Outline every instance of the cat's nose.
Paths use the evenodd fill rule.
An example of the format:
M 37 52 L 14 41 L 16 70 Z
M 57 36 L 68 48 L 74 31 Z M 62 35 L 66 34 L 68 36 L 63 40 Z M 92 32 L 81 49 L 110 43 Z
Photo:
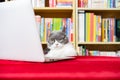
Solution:
M 58 44 L 55 45 L 58 46 Z

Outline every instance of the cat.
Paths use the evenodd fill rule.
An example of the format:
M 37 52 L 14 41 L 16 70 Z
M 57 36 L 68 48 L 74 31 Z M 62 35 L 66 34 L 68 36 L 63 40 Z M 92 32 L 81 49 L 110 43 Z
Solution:
M 75 56 L 77 56 L 77 53 L 72 44 L 72 43 L 69 42 L 68 38 L 65 33 L 63 29 L 62 31 L 52 31 L 49 36 L 48 39 L 47 43 L 48 41 L 47 47 L 48 47 L 47 51 L 48 49 L 48 53 L 45 54 L 45 58 L 47 58 L 52 59 L 52 58 L 56 59 L 60 59 L 69 58 Z

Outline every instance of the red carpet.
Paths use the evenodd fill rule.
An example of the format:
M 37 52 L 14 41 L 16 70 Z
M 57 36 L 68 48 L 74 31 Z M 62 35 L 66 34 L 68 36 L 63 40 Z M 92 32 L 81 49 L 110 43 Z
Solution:
M 30 62 L 14 61 L 4 60 L 0 60 L 0 80 L 5 80 L 9 79 L 14 80 L 39 80 L 37 79 L 42 80 L 120 80 L 120 58 L 110 57 L 94 57 L 83 56 L 79 57 L 75 58 L 77 59 L 61 61 L 50 63 L 34 63 Z

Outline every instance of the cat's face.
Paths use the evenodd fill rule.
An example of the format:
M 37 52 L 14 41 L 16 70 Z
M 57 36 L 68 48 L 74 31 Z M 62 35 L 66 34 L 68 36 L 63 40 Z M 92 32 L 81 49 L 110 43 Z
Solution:
M 51 33 L 48 39 L 48 48 L 53 49 L 60 48 L 64 46 L 64 45 L 68 43 L 68 39 L 65 33 L 61 31 L 55 31 L 51 32 Z

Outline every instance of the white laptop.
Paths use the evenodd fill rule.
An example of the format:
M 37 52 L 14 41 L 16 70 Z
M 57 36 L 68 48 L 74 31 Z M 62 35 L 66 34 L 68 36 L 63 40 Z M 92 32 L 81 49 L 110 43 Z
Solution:
M 5 2 L 1 2 L 0 5 L 0 59 L 11 60 L 27 61 L 38 62 L 43 62 L 45 61 L 44 56 L 43 50 L 41 44 L 39 35 L 36 28 L 36 25 L 34 13 L 32 6 L 31 0 L 14 0 L 16 1 Z
M 38 62 L 45 62 L 45 59 L 42 47 L 40 40 L 39 34 L 36 25 L 34 12 L 33 10 L 31 0 L 13 0 L 15 1 L 5 2 L 0 3 L 0 59 L 9 60 L 27 61 Z M 65 59 L 70 59 L 74 57 L 67 57 L 57 58 L 53 57 L 52 60 L 53 61 Z M 46 59 L 47 62 L 52 61 L 48 59 L 48 60 Z

